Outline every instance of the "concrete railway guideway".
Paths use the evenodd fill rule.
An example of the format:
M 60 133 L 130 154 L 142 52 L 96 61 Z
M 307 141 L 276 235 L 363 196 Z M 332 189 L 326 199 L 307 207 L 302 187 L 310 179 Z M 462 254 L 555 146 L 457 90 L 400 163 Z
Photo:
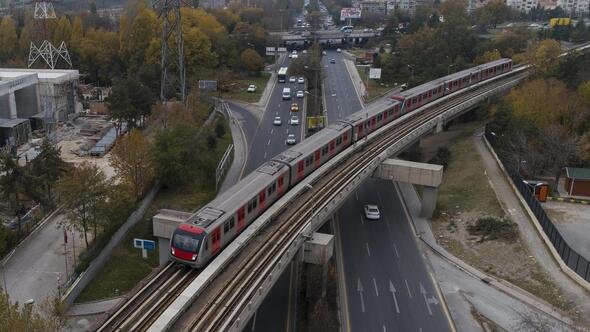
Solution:
M 180 330 L 203 331 L 240 331 L 249 319 L 279 276 L 304 243 L 343 202 L 347 196 L 379 167 L 384 160 L 399 153 L 433 130 L 440 129 L 445 122 L 473 108 L 481 101 L 511 88 L 528 75 L 522 67 L 491 82 L 482 83 L 458 95 L 453 95 L 401 118 L 376 132 L 370 139 L 362 141 L 338 155 L 290 191 L 259 218 L 258 230 L 253 230 L 245 237 L 240 237 L 227 249 L 224 257 L 218 256 L 162 315 L 150 326 L 149 331 Z
M 103 331 L 135 330 L 144 331 L 188 330 L 195 331 L 241 331 L 278 278 L 302 246 L 360 184 L 376 170 L 388 157 L 397 155 L 406 148 L 418 142 L 421 137 L 433 131 L 439 132 L 445 123 L 474 108 L 482 101 L 512 88 L 528 75 L 528 66 L 521 66 L 508 73 L 440 99 L 394 121 L 336 156 L 287 193 L 261 216 L 201 271 L 179 268 L 169 264 L 114 313 L 98 330 Z M 586 44 L 576 49 L 583 50 L 589 48 L 590 44 Z

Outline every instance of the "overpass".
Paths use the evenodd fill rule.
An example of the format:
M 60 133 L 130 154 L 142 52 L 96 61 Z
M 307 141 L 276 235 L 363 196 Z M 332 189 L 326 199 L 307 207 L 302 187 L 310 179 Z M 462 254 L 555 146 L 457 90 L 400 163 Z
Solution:
M 513 71 L 442 98 L 394 121 L 336 156 L 292 189 L 266 211 L 201 271 L 185 271 L 177 280 L 170 277 L 162 279 L 174 288 L 155 287 L 157 292 L 146 292 L 157 298 L 156 305 L 148 305 L 146 301 L 131 313 L 146 319 L 134 325 L 150 331 L 161 331 L 171 329 L 207 330 L 241 330 L 291 260 L 300 253 L 300 249 L 313 234 L 357 186 L 374 173 L 387 158 L 396 155 L 417 143 L 421 137 L 431 132 L 441 130 L 443 124 L 472 109 L 486 99 L 509 90 L 528 75 L 528 66 L 515 67 Z M 387 101 L 383 101 L 373 107 L 387 107 Z M 141 290 L 129 302 L 140 297 Z M 161 274 L 171 269 L 169 264 Z M 145 313 L 141 313 L 146 307 L 151 308 Z M 590 46 L 586 45 L 578 50 L 584 50 Z M 152 280 L 146 288 L 156 282 Z M 115 314 L 110 320 L 117 319 Z
M 171 328 L 197 330 L 240 330 L 253 313 L 282 271 L 298 252 L 300 248 L 306 241 L 340 205 L 344 200 L 363 180 L 372 175 L 385 159 L 398 154 L 415 143 L 424 135 L 436 130 L 446 122 L 476 107 L 481 101 L 511 88 L 527 76 L 524 67 L 512 72 L 443 98 L 401 118 L 382 128 L 366 141 L 361 141 L 335 157 L 290 191 L 261 216 L 199 274 L 193 281 L 150 326 L 149 331 L 161 331 Z M 193 319 L 179 321 L 180 325 L 174 325 L 184 312 Z
M 320 30 L 315 32 L 307 32 L 293 33 L 289 32 L 279 33 L 270 33 L 270 35 L 276 38 L 280 38 L 281 45 L 289 47 L 290 46 L 303 46 L 311 44 L 316 39 L 321 45 L 334 46 L 347 44 L 354 45 L 362 44 L 366 42 L 371 38 L 377 37 L 377 33 L 373 31 L 366 32 L 362 30 L 355 30 L 350 33 L 345 33 L 338 30 Z

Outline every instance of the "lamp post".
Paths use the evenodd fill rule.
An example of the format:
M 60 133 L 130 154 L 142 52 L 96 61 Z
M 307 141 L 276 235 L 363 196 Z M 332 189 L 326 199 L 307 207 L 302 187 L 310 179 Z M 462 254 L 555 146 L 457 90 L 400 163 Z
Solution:
M 449 76 L 450 72 L 451 67 L 452 67 L 456 66 L 454 64 L 450 64 L 448 67 L 448 73 L 447 73 Z
M 26 331 L 28 332 L 30 329 L 29 325 L 30 321 L 30 316 L 32 311 L 32 307 L 35 302 L 35 300 L 34 299 L 30 299 L 24 302 L 24 307 L 26 311 Z
M 411 78 L 413 81 L 414 77 L 414 68 L 413 66 L 408 64 L 407 67 L 410 68 L 411 72 Z

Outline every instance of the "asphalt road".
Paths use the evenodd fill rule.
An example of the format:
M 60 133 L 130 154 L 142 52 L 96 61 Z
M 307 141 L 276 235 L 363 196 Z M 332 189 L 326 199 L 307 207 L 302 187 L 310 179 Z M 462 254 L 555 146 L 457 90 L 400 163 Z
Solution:
M 302 116 L 303 106 L 305 98 L 298 98 L 295 96 L 298 90 L 305 91 L 305 84 L 291 83 L 287 82 L 285 83 L 276 83 L 270 98 L 262 119 L 259 124 L 249 149 L 248 158 L 244 173 L 246 175 L 268 160 L 284 151 L 288 148 L 286 141 L 288 134 L 295 134 L 298 143 L 301 139 L 303 130 Z M 282 100 L 282 90 L 286 87 L 291 88 L 292 100 Z M 300 121 L 300 125 L 293 125 L 289 124 L 289 120 L 292 115 L 296 115 Z M 280 126 L 273 125 L 273 121 L 276 116 L 281 117 L 282 123 Z M 291 103 L 297 103 L 299 108 L 299 112 L 291 112 Z M 280 67 L 287 66 L 291 59 L 286 58 Z
M 352 81 L 344 63 L 344 56 L 334 50 L 327 50 L 325 55 L 322 60 L 322 63 L 325 75 L 324 86 L 328 123 L 334 122 L 362 109 L 362 107 L 357 95 Z M 334 64 L 329 63 L 331 59 L 335 59 L 336 63 Z
M 336 215 L 338 226 L 336 230 L 337 242 L 337 252 L 341 252 L 343 267 L 346 293 L 343 297 L 348 316 L 349 331 L 450 331 L 450 328 L 423 257 L 419 250 L 411 228 L 394 187 L 389 181 L 370 178 L 364 182 L 346 202 Z M 366 220 L 362 209 L 364 204 L 378 204 L 381 214 L 381 219 L 377 221 Z

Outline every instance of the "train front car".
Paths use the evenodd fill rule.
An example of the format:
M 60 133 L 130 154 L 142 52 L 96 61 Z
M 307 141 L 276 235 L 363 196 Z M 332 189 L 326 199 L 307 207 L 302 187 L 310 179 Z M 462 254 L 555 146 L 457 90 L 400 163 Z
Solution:
M 194 268 L 199 268 L 206 263 L 206 257 L 202 257 L 201 248 L 206 239 L 206 231 L 202 228 L 188 223 L 180 224 L 173 233 L 171 238 L 170 245 L 171 250 L 170 255 L 173 260 L 190 266 Z

